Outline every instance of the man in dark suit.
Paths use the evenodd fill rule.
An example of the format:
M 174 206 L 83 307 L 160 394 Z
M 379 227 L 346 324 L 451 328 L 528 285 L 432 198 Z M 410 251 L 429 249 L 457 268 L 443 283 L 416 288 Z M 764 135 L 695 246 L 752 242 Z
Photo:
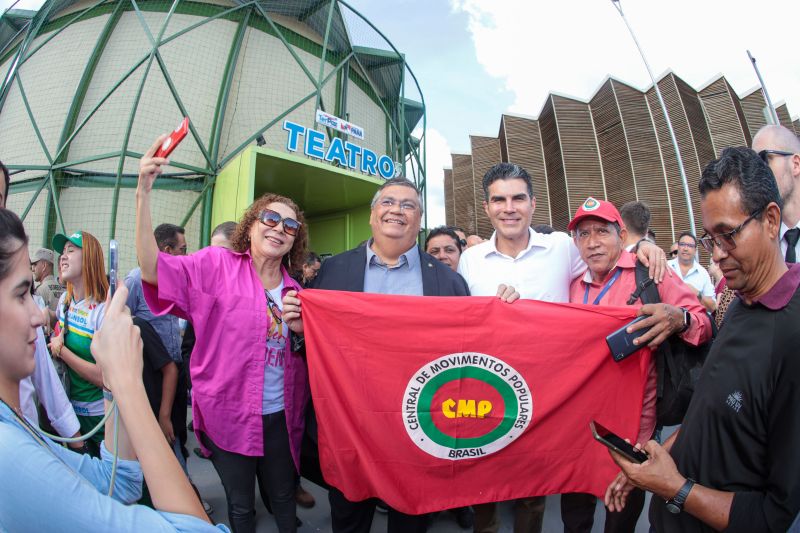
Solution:
M 318 289 L 425 296 L 469 296 L 469 291 L 462 277 L 432 256 L 422 251 L 416 241 L 420 230 L 422 217 L 422 204 L 419 192 L 412 182 L 402 178 L 395 178 L 385 181 L 372 200 L 370 222 L 373 237 L 363 245 L 325 260 L 311 287 Z M 329 492 L 332 520 L 332 528 L 335 533 L 369 533 L 376 504 L 375 499 L 351 503 L 336 487 L 330 487 Z M 413 533 L 427 531 L 428 515 L 412 516 L 389 509 L 388 533 Z M 302 320 L 297 292 L 291 291 L 284 298 L 283 319 L 296 334 L 302 334 Z

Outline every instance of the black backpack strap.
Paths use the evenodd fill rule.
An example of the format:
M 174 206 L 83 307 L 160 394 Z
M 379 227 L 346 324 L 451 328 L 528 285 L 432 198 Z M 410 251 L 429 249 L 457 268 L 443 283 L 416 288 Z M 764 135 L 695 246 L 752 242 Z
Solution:
M 637 260 L 635 270 L 636 288 L 632 293 L 627 303 L 629 305 L 635 304 L 636 300 L 640 300 L 642 304 L 653 304 L 661 302 L 660 295 L 654 281 L 649 275 L 649 269 L 644 264 Z M 656 360 L 657 378 L 657 398 L 663 397 L 664 379 L 666 372 L 665 365 L 672 363 L 670 342 L 663 342 L 653 354 Z
M 637 300 L 641 300 L 642 304 L 660 303 L 660 295 L 653 279 L 649 275 L 649 269 L 637 260 L 635 270 L 636 289 L 631 294 L 626 305 L 633 305 Z

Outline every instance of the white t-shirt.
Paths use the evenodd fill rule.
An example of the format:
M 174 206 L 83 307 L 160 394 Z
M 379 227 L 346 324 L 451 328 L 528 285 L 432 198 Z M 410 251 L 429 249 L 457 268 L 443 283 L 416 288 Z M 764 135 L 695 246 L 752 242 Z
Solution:
M 281 295 L 284 284 L 282 280 L 280 285 L 274 289 L 268 291 L 271 299 L 275 305 L 270 311 L 270 302 L 267 307 L 268 318 L 268 327 L 265 356 L 266 362 L 264 373 L 264 380 L 262 402 L 262 414 L 269 414 L 278 412 L 284 409 L 284 373 L 288 334 L 288 328 L 285 322 L 274 319 L 273 314 L 282 319 L 282 299 Z
M 528 246 L 513 258 L 500 253 L 496 247 L 496 232 L 489 240 L 468 249 L 461 255 L 458 271 L 465 279 L 473 296 L 495 296 L 500 284 L 513 286 L 520 294 L 521 298 L 563 303 L 569 301 L 569 288 L 572 280 L 583 273 L 587 268 L 571 237 L 565 233 L 539 234 L 529 227 L 529 239 Z

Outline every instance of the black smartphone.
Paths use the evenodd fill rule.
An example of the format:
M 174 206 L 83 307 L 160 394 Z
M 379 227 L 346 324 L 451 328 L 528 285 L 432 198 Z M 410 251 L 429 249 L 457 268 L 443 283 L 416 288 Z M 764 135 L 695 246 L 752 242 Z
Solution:
M 627 333 L 627 328 L 632 325 L 647 318 L 647 316 L 640 316 L 634 320 L 606 337 L 606 341 L 610 349 L 614 361 L 619 362 L 631 355 L 642 347 L 642 345 L 636 345 L 632 342 L 650 329 L 648 328 L 638 330 L 632 333 Z
M 117 287 L 119 267 L 119 257 L 118 242 L 112 238 L 109 243 L 109 290 L 111 298 L 113 298 Z
M 590 426 L 593 436 L 598 442 L 622 455 L 633 462 L 642 463 L 650 457 L 644 451 L 638 450 L 632 445 L 597 422 L 591 420 Z

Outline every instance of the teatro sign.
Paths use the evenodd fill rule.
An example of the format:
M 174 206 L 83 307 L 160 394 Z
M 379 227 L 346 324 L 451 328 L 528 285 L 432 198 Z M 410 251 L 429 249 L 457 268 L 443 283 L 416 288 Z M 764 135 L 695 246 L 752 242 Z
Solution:
M 326 147 L 326 136 L 323 132 L 286 120 L 283 124 L 283 129 L 288 132 L 287 151 L 296 152 L 302 148 L 304 155 L 329 162 L 336 162 L 343 167 L 374 176 L 389 179 L 395 176 L 396 166 L 392 158 L 387 155 L 378 155 L 373 151 L 337 137 L 332 138 L 330 144 Z

